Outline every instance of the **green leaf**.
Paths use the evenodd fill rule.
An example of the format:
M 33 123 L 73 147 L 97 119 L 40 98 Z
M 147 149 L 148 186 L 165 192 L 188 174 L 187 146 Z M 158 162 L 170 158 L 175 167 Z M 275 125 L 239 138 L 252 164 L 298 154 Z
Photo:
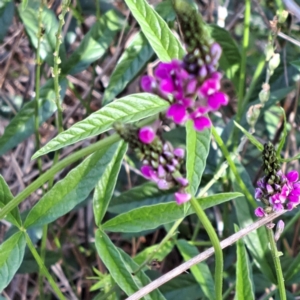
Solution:
M 167 190 L 163 191 L 159 189 L 155 183 L 151 182 L 147 182 L 143 184 L 120 194 L 119 196 L 112 198 L 107 211 L 114 213 L 118 213 L 117 214 L 126 212 L 137 207 L 146 206 L 173 201 L 174 197 L 173 195 L 176 190 L 175 189 Z
M 120 169 L 122 163 L 123 157 L 127 150 L 127 146 L 124 142 L 120 142 L 118 147 L 115 152 L 110 161 L 106 166 L 100 179 L 95 188 L 93 200 L 93 205 L 95 221 L 96 225 L 100 226 L 102 220 L 105 214 L 114 190 Z
M 75 74 L 84 70 L 93 62 L 97 60 L 104 55 L 110 45 L 114 39 L 115 36 L 120 30 L 123 26 L 123 22 L 115 11 L 111 10 L 101 17 L 101 19 L 95 23 L 86 35 L 85 35 L 78 48 L 74 51 L 66 62 L 62 64 L 62 73 L 66 75 L 67 74 Z
M 280 162 L 291 162 L 295 160 L 299 160 L 300 158 L 300 153 L 295 156 L 291 158 L 284 159 L 280 158 Z
M 127 295 L 131 295 L 139 289 L 134 279 L 134 277 L 131 273 L 127 268 L 123 259 L 117 248 L 114 245 L 106 234 L 102 231 L 99 228 L 96 232 L 95 241 L 96 248 L 99 256 L 109 271 L 112 277 L 119 286 Z
M 2 42 L 7 32 L 7 31 L 13 20 L 14 12 L 14 5 L 13 1 L 9 0 L 2 0 L 0 3 L 0 42 Z
M 56 17 L 53 11 L 49 9 L 44 4 L 42 15 L 43 36 L 41 40 L 40 51 L 40 57 L 44 60 L 51 66 L 53 66 L 53 54 L 55 50 L 56 40 L 56 35 L 58 28 L 58 22 Z M 18 9 L 19 15 L 25 28 L 26 32 L 29 37 L 31 43 L 35 49 L 37 49 L 38 43 L 38 13 L 40 5 L 40 1 L 33 0 L 29 0 L 27 6 L 25 10 L 20 5 Z M 61 61 L 66 61 L 66 52 L 63 44 L 61 44 L 60 51 L 59 53 Z
M 82 140 L 102 133 L 112 128 L 112 125 L 117 121 L 126 123 L 129 122 L 134 122 L 146 117 L 156 114 L 164 110 L 169 106 L 168 102 L 154 95 L 143 93 L 135 94 L 121 98 L 109 104 L 98 111 L 92 114 L 84 120 L 77 123 L 57 136 L 42 148 L 34 154 L 32 158 L 36 158 L 49 152 L 57 150 Z
M 180 59 L 184 56 L 184 51 L 181 44 L 171 31 L 166 23 L 158 14 L 155 10 L 151 8 L 149 4 L 144 0 L 125 0 L 125 1 L 133 15 L 139 24 L 142 31 L 152 47 L 152 48 L 157 55 L 161 61 L 169 61 L 175 58 Z
M 24 254 L 26 244 L 25 237 L 23 232 L 17 232 L 6 241 L 0 245 L 0 254 L 1 252 L 0 259 L 0 292 L 2 292 L 5 287 L 9 284 L 22 262 Z
M 280 142 L 277 149 L 276 153 L 278 158 L 281 158 L 281 150 L 282 150 L 286 140 L 287 134 L 287 126 L 285 110 L 281 107 L 280 108 L 282 111 L 284 119 L 284 125 L 282 137 L 281 136 Z
M 248 256 L 244 244 L 243 239 L 241 239 L 237 241 L 237 252 L 236 275 L 236 290 L 235 299 L 239 300 L 240 299 L 250 300 L 254 300 L 254 292 L 252 278 L 252 270 L 250 265 Z M 235 229 L 236 233 L 239 230 L 237 225 L 235 225 Z
M 287 282 L 293 279 L 293 278 L 300 270 L 300 253 L 298 253 L 298 254 L 295 258 L 294 256 L 289 267 L 284 273 L 284 278 L 286 282 Z
M 144 35 L 140 31 L 134 38 L 130 45 L 126 49 L 119 60 L 112 74 L 108 85 L 103 96 L 102 104 L 103 106 L 107 104 L 113 100 L 119 93 L 123 91 L 127 84 L 133 80 L 145 66 L 149 60 L 150 60 L 154 53 L 152 49 Z
M 219 61 L 220 67 L 225 73 L 227 78 L 233 81 L 235 87 L 238 87 L 240 67 L 241 55 L 238 47 L 235 41 L 227 30 L 216 25 L 210 25 L 212 37 L 219 43 L 222 49 L 222 53 L 221 57 Z
M 258 150 L 262 152 L 264 148 L 264 146 L 250 133 L 240 125 L 238 123 L 234 121 L 235 126 L 239 128 L 246 136 L 253 145 L 257 147 Z
M 12 120 L 5 129 L 4 134 L 0 138 L 0 156 L 4 154 L 11 149 L 17 145 L 22 142 L 30 136 L 35 132 L 34 120 L 35 110 L 35 106 L 34 99 L 25 105 Z M 55 96 L 53 84 L 53 79 L 49 79 L 46 83 L 40 90 L 39 109 L 39 120 L 40 124 L 41 124 L 51 117 L 53 113 L 57 110 L 54 100 Z M 61 89 L 60 94 L 62 99 L 64 97 L 66 89 L 67 83 L 66 79 L 60 82 Z
M 272 268 L 273 264 L 271 253 L 268 247 L 267 238 L 267 233 L 265 227 L 260 227 L 258 230 L 250 232 L 244 239 L 246 245 L 257 266 L 267 277 L 270 280 L 274 283 L 276 282 L 275 270 Z M 235 201 L 235 205 L 236 213 L 240 228 L 244 228 L 252 224 L 255 220 L 254 210 L 245 197 L 243 197 Z M 235 161 L 236 166 L 239 173 L 243 181 L 247 187 L 250 193 L 254 195 L 254 189 L 250 178 L 248 174 L 242 165 L 237 161 Z M 233 183 L 234 189 L 238 191 L 240 190 L 239 186 L 236 182 L 234 176 L 231 171 L 230 175 Z
M 134 272 L 139 268 L 139 265 L 126 253 L 121 249 L 117 249 L 122 257 L 125 263 L 125 265 L 128 271 L 132 274 L 134 274 L 133 278 L 137 286 L 140 288 L 150 283 L 151 281 L 147 275 L 142 271 L 140 271 L 137 273 Z M 164 296 L 161 293 L 158 289 L 156 289 L 153 291 L 144 298 L 146 298 L 154 300 L 165 300 Z
M 8 202 L 14 198 L 9 188 L 9 187 L 0 173 L 0 208 L 4 207 Z M 18 208 L 16 206 L 7 216 L 7 220 L 13 224 L 18 227 L 21 226 L 22 223 Z
M 215 299 L 214 285 L 214 281 L 211 273 L 208 266 L 205 262 L 202 262 L 192 267 L 191 266 L 191 271 L 194 276 L 196 280 L 199 284 L 203 292 L 208 299 Z M 184 259 L 184 261 L 187 261 L 196 256 L 199 254 L 198 248 L 192 245 L 191 245 L 185 240 L 180 239 L 176 243 L 177 246 L 180 252 Z
M 105 171 L 107 166 L 110 162 L 118 148 L 120 144 L 116 143 L 107 148 L 101 149 L 89 156 L 80 164 L 75 168 L 69 172 L 67 176 L 56 184 L 48 193 L 46 193 L 32 209 L 25 220 L 24 227 L 27 228 L 34 226 L 35 227 L 50 223 L 73 209 L 77 204 L 86 199 Z
M 175 202 L 156 204 L 157 205 L 147 206 L 141 207 L 119 215 L 108 221 L 101 226 L 104 230 L 116 232 L 139 232 L 145 230 L 153 229 L 163 224 L 166 224 L 177 220 L 186 216 L 183 205 L 179 206 Z M 211 196 L 197 199 L 201 205 L 202 208 L 205 209 L 225 202 L 243 195 L 239 193 L 225 193 L 223 194 L 218 194 Z M 194 213 L 192 208 L 190 208 L 186 215 Z
M 211 129 L 206 129 L 203 131 L 199 132 L 195 130 L 191 121 L 186 124 L 186 132 L 187 132 L 186 136 L 187 142 L 186 140 L 187 156 L 186 161 L 187 177 L 189 184 L 188 188 L 191 194 L 195 195 L 200 184 L 203 172 L 205 168 L 207 156 L 208 156 L 211 136 Z

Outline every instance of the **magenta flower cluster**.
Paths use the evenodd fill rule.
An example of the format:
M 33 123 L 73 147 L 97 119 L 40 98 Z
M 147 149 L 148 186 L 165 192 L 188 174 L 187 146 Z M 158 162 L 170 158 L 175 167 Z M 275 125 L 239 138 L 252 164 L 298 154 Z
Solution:
M 190 54 L 186 55 L 183 61 L 175 60 L 168 63 L 160 63 L 155 71 L 154 76 L 143 76 L 141 82 L 142 89 L 146 92 L 154 93 L 172 103 L 167 112 L 166 116 L 172 119 L 177 124 L 183 124 L 189 119 L 193 120 L 194 127 L 198 132 L 211 126 L 211 122 L 206 113 L 218 110 L 220 106 L 228 104 L 228 96 L 219 90 L 221 86 L 220 82 L 222 75 L 216 71 L 217 66 L 222 50 L 218 43 L 212 43 L 210 50 L 210 55 L 206 55 L 206 64 L 202 60 L 199 67 L 199 60 L 196 64 L 189 63 L 189 58 Z
M 147 157 L 143 160 L 143 164 L 141 168 L 141 171 L 144 177 L 156 183 L 159 189 L 163 190 L 167 190 L 171 188 L 175 185 L 179 185 L 179 190 L 174 194 L 177 204 L 181 204 L 190 200 L 191 196 L 190 194 L 186 193 L 184 189 L 188 186 L 188 180 L 181 175 L 180 171 L 181 164 L 184 158 L 185 154 L 184 149 L 180 148 L 173 149 L 173 148 L 169 143 L 165 142 L 162 146 L 162 150 L 160 154 L 155 153 L 157 157 L 153 158 L 153 153 L 151 159 Z M 150 145 L 154 140 L 156 136 L 154 129 L 150 126 L 146 126 L 139 130 L 138 135 L 140 142 L 146 145 Z
M 296 171 L 292 171 L 284 175 L 281 170 L 276 173 L 280 178 L 280 184 L 271 184 L 267 183 L 266 177 L 261 178 L 257 183 L 257 187 L 255 191 L 255 198 L 259 201 L 263 201 L 267 205 L 271 207 L 273 211 L 280 211 L 284 209 L 291 210 L 299 204 L 300 204 L 300 188 L 299 173 Z M 266 212 L 261 206 L 254 210 L 257 217 L 263 217 L 268 214 Z

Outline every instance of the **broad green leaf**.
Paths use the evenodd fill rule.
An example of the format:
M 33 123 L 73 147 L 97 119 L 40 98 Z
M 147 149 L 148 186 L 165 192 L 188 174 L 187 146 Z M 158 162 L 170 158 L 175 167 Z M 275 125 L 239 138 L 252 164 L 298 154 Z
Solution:
M 0 208 L 4 207 L 9 202 L 14 198 L 7 184 L 4 179 L 0 173 Z M 7 216 L 7 220 L 13 224 L 18 227 L 21 226 L 22 223 L 18 208 L 16 206 Z
M 187 178 L 189 182 L 188 188 L 191 194 L 195 195 L 200 184 L 203 172 L 205 168 L 207 156 L 208 156 L 211 136 L 211 129 L 206 129 L 203 131 L 199 132 L 194 129 L 192 122 L 187 122 L 186 127 L 186 144 L 187 156 L 186 160 Z
M 7 32 L 7 31 L 13 20 L 14 12 L 14 2 L 11 0 L 4 0 L 0 1 L 0 42 L 2 42 Z
M 84 37 L 78 48 L 74 51 L 66 62 L 62 64 L 62 73 L 66 75 L 69 74 L 75 74 L 84 70 L 93 62 L 97 60 L 104 55 L 110 45 L 114 39 L 115 36 L 122 27 L 124 25 L 120 17 L 115 11 L 111 10 L 101 17 L 101 19 L 95 23 L 89 31 Z
M 212 275 L 206 262 L 202 262 L 192 267 L 191 266 L 191 271 L 194 276 L 196 280 L 199 284 L 203 292 L 208 299 L 215 299 L 214 285 L 214 281 Z M 198 248 L 194 246 L 189 244 L 186 240 L 181 239 L 176 242 L 176 244 L 181 254 L 184 259 L 184 261 L 187 261 L 196 256 L 199 254 Z
M 156 114 L 164 110 L 169 106 L 168 102 L 154 95 L 146 93 L 142 93 L 138 94 L 135 94 L 121 98 L 109 104 L 85 119 L 75 124 L 67 130 L 58 135 L 42 148 L 33 155 L 34 159 L 49 152 L 54 151 L 75 143 L 84 139 L 98 135 L 112 128 L 112 125 L 116 122 L 134 122 L 146 117 Z
M 175 201 L 168 203 L 163 203 L 150 206 L 141 207 L 119 215 L 103 224 L 102 228 L 107 231 L 120 232 L 139 232 L 145 230 L 153 229 L 163 224 L 166 224 L 177 220 L 185 216 L 184 205 L 178 206 Z M 201 205 L 202 208 L 205 209 L 225 202 L 243 195 L 239 193 L 224 193 L 197 199 Z M 186 215 L 192 214 L 193 212 L 192 208 L 190 208 Z
M 89 156 L 80 164 L 77 167 L 70 171 L 66 177 L 54 185 L 54 187 L 40 199 L 38 203 L 32 208 L 27 217 L 24 224 L 24 228 L 35 227 L 50 223 L 73 209 L 77 204 L 86 199 L 105 171 L 107 166 L 110 162 L 119 146 L 117 142 L 108 148 L 101 149 Z
M 157 251 L 156 250 L 159 245 L 154 245 L 146 248 L 141 252 L 139 253 L 133 258 L 135 262 L 139 265 L 143 263 L 154 251 L 155 253 L 155 257 L 154 255 L 153 259 L 157 259 L 158 261 L 162 261 L 172 250 L 174 247 L 174 241 L 172 240 L 170 240 L 167 242 Z
M 241 299 L 250 300 L 254 300 L 254 292 L 252 278 L 252 270 L 250 265 L 248 256 L 244 244 L 243 239 L 241 239 L 237 241 L 237 251 L 236 274 L 236 290 L 235 299 L 237 300 Z M 235 229 L 236 233 L 239 229 L 235 224 Z
M 260 227 L 258 230 L 250 232 L 244 239 L 246 245 L 257 266 L 267 277 L 270 280 L 274 283 L 276 282 L 275 270 L 272 268 L 273 264 L 271 253 L 268 247 L 267 238 L 267 233 L 265 227 Z M 235 201 L 234 200 L 236 213 L 240 228 L 243 228 L 253 223 L 256 218 L 254 214 L 254 210 L 245 197 L 242 197 Z M 242 165 L 237 161 L 235 161 L 236 166 L 239 173 L 243 181 L 247 187 L 250 193 L 254 195 L 254 189 L 250 178 L 248 174 Z M 234 174 L 230 173 L 233 182 L 234 190 L 240 191 L 240 189 L 234 178 Z
M 123 260 L 128 271 L 132 274 L 134 274 L 133 278 L 137 286 L 140 288 L 150 283 L 151 281 L 147 275 L 142 271 L 140 271 L 137 273 L 134 272 L 139 268 L 139 265 L 126 253 L 121 249 L 119 249 L 121 248 L 117 249 L 122 257 Z M 165 300 L 164 296 L 161 293 L 158 289 L 155 289 L 155 290 L 146 296 L 149 299 L 156 300 Z
M 280 142 L 277 149 L 276 153 L 279 158 L 281 157 L 281 150 L 282 150 L 286 140 L 287 134 L 287 126 L 285 110 L 281 107 L 280 108 L 283 114 L 284 120 L 284 124 L 282 137 L 280 138 Z
M 124 52 L 118 62 L 112 74 L 108 85 L 103 96 L 102 102 L 103 106 L 112 101 L 119 93 L 123 91 L 127 84 L 133 80 L 144 67 L 153 55 L 154 53 L 152 49 L 144 35 L 141 32 L 136 35 L 131 43 L 128 47 Z
M 41 40 L 40 51 L 40 57 L 44 60 L 51 66 L 53 66 L 53 54 L 55 49 L 56 39 L 56 35 L 58 28 L 58 21 L 53 11 L 49 9 L 44 4 L 42 15 L 43 36 Z M 29 37 L 31 43 L 35 49 L 37 49 L 38 41 L 38 13 L 40 5 L 40 1 L 34 0 L 29 0 L 27 6 L 25 10 L 20 5 L 18 9 L 19 15 L 25 28 L 26 32 Z M 59 53 L 61 61 L 66 61 L 66 52 L 63 44 L 61 44 L 60 51 Z
M 7 240 L 0 245 L 0 254 L 1 252 L 0 259 L 0 292 L 2 292 L 5 287 L 9 284 L 16 272 L 20 266 L 23 259 L 26 243 L 25 237 L 23 232 L 17 232 Z
M 147 182 L 141 185 L 140 185 L 120 194 L 120 195 L 111 199 L 108 209 L 109 212 L 120 214 L 118 213 L 123 213 L 130 210 L 138 207 L 145 206 L 173 201 L 175 200 L 173 195 L 175 191 L 174 189 L 163 191 L 159 189 L 155 183 L 151 182 Z
M 181 44 L 169 28 L 167 24 L 158 14 L 155 10 L 151 8 L 149 4 L 144 0 L 125 0 L 125 1 L 133 15 L 139 24 L 141 29 L 148 41 L 154 51 L 157 55 L 161 61 L 169 61 L 175 58 L 180 59 L 184 56 L 184 51 Z
M 106 212 L 114 190 L 124 155 L 127 149 L 127 144 L 123 142 L 120 142 L 118 147 L 115 152 L 110 161 L 106 166 L 100 179 L 95 188 L 93 200 L 93 205 L 95 221 L 96 225 L 100 226 L 102 220 Z
M 238 86 L 239 75 L 240 67 L 241 55 L 238 47 L 235 41 L 227 30 L 216 25 L 210 25 L 211 30 L 211 34 L 215 41 L 219 43 L 222 48 L 222 53 L 221 57 L 219 61 L 220 67 L 225 73 L 228 78 L 233 81 L 235 87 L 237 88 Z
M 11 149 L 17 145 L 22 142 L 35 132 L 34 120 L 35 110 L 35 106 L 34 99 L 25 105 L 12 120 L 9 124 L 5 129 L 4 134 L 0 138 L 0 156 L 4 154 Z M 47 120 L 57 109 L 54 101 L 55 97 L 54 89 L 53 84 L 53 79 L 49 79 L 46 83 L 40 90 L 39 109 L 39 123 L 41 124 Z M 60 94 L 62 99 L 65 94 L 67 83 L 66 79 L 60 82 L 61 89 Z
M 128 295 L 130 295 L 139 290 L 139 288 L 136 283 L 131 272 L 128 270 L 122 257 L 118 250 L 114 245 L 107 235 L 102 231 L 99 228 L 96 232 L 95 243 L 98 254 L 101 259 L 110 273 L 112 277 L 122 290 Z
M 264 148 L 264 146 L 250 133 L 240 125 L 238 123 L 234 121 L 235 126 L 239 128 L 246 136 L 253 145 L 257 147 L 258 150 L 262 152 Z

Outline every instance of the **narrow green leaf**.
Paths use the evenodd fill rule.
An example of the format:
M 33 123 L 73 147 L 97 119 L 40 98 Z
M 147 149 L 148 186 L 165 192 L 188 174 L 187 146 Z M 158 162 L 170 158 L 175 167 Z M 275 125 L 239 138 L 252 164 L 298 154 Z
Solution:
M 254 291 L 252 279 L 252 272 L 245 246 L 244 245 L 243 239 L 241 239 L 237 241 L 237 252 L 236 275 L 236 290 L 235 299 L 254 300 Z M 235 225 L 235 231 L 237 232 L 239 229 L 237 225 Z
M 208 299 L 215 299 L 214 282 L 212 275 L 206 262 L 202 262 L 192 267 L 191 266 L 191 271 L 194 276 L 196 280 L 199 284 L 203 292 Z M 192 245 L 191 245 L 185 240 L 180 239 L 176 243 L 177 246 L 179 250 L 185 261 L 187 261 L 196 256 L 199 254 L 198 248 Z
M 102 175 L 100 179 L 95 188 L 93 200 L 93 205 L 95 221 L 96 225 L 100 226 L 102 220 L 105 214 L 111 198 L 114 190 L 124 155 L 127 150 L 127 145 L 122 140 L 119 145 L 114 154 L 111 158 L 110 162 L 106 165 Z
M 125 0 L 125 1 L 133 15 L 139 24 L 142 31 L 160 60 L 165 61 L 169 61 L 175 58 L 180 59 L 184 56 L 184 51 L 181 44 L 171 31 L 166 23 L 158 14 L 155 10 L 151 8 L 149 4 L 144 0 Z
M 104 148 L 87 157 L 84 161 L 75 168 L 69 172 L 67 176 L 56 184 L 51 190 L 42 197 L 36 205 L 32 208 L 27 217 L 24 224 L 25 228 L 41 226 L 49 223 L 53 221 L 72 210 L 77 204 L 86 199 L 105 171 L 107 166 L 110 162 L 119 146 L 117 142 L 108 148 Z
M 7 31 L 13 20 L 14 12 L 14 2 L 10 0 L 2 0 L 4 1 L 0 1 L 0 42 L 2 42 L 7 32 Z
M 285 110 L 281 107 L 280 108 L 282 111 L 284 119 L 284 125 L 282 137 L 281 136 L 280 142 L 277 149 L 276 153 L 278 158 L 281 158 L 281 150 L 282 150 L 286 140 L 287 134 L 287 126 Z
M 191 194 L 195 195 L 199 186 L 206 163 L 206 160 L 209 152 L 209 148 L 211 136 L 211 129 L 205 129 L 204 131 L 198 132 L 194 129 L 192 121 L 186 124 L 186 133 L 187 131 L 186 137 L 187 141 L 186 142 L 187 155 L 186 164 L 187 174 L 187 178 L 189 182 L 189 186 L 188 188 Z
M 175 191 L 174 189 L 168 190 L 163 191 L 159 189 L 155 183 L 151 182 L 147 182 L 141 185 L 140 185 L 120 194 L 119 196 L 112 198 L 108 208 L 109 212 L 120 214 L 128 211 L 142 206 L 146 206 L 174 201 L 174 197 L 173 195 Z
M 99 134 L 111 129 L 113 124 L 117 121 L 126 123 L 129 122 L 134 122 L 146 117 L 156 114 L 164 110 L 169 106 L 168 102 L 154 95 L 146 93 L 141 93 L 139 94 L 135 94 L 121 98 L 109 104 L 85 119 L 75 124 L 70 128 L 57 136 L 46 145 L 34 154 L 32 158 L 36 158 L 49 152 L 57 150 L 82 140 Z
M 10 200 L 14 198 L 9 188 L 9 187 L 0 173 L 0 208 L 4 207 Z M 17 207 L 11 211 L 7 216 L 7 220 L 13 224 L 18 227 L 21 226 L 22 223 L 18 208 Z
M 238 123 L 234 121 L 235 126 L 239 128 L 246 136 L 253 145 L 257 147 L 258 150 L 262 152 L 264 148 L 264 146 L 250 133 L 240 125 Z
M 2 292 L 5 287 L 9 284 L 16 272 L 20 266 L 23 259 L 26 243 L 25 237 L 23 232 L 17 232 L 3 243 L 0 246 L 0 254 L 1 252 L 0 259 L 0 292 Z
M 149 60 L 150 60 L 154 53 L 152 49 L 144 35 L 140 32 L 135 36 L 130 45 L 126 49 L 119 60 L 112 74 L 108 85 L 103 96 L 102 104 L 105 105 L 112 101 L 119 93 L 123 91 L 127 84 L 133 80 L 144 67 Z
M 139 232 L 145 230 L 153 229 L 163 224 L 166 224 L 177 220 L 182 217 L 186 216 L 183 205 L 179 206 L 175 202 L 163 203 L 150 206 L 141 207 L 119 215 L 110 220 L 103 224 L 102 229 L 115 232 Z M 198 200 L 204 210 L 205 209 L 225 202 L 243 195 L 239 193 L 224 193 L 202 198 Z M 192 208 L 190 208 L 186 215 L 194 213 Z
M 142 271 L 137 272 L 139 273 L 134 273 L 139 267 L 139 265 L 126 253 L 121 249 L 120 248 L 116 250 L 118 250 L 124 261 L 127 269 L 131 274 L 134 274 L 133 278 L 136 284 L 139 288 L 141 288 L 145 286 L 151 282 L 150 278 Z M 146 296 L 148 299 L 157 300 L 165 300 L 164 296 L 161 293 L 158 289 L 155 289 L 155 290 Z
M 122 28 L 124 24 L 120 18 L 120 17 L 115 11 L 111 10 L 101 17 L 101 19 L 95 23 L 89 31 L 84 37 L 78 48 L 72 53 L 68 60 L 64 61 L 66 62 L 62 64 L 62 73 L 66 75 L 69 74 L 75 74 L 84 70 L 93 62 L 97 60 L 104 55 L 114 38 L 118 31 Z
M 292 280 L 295 275 L 300 271 L 300 253 L 298 253 L 296 257 L 293 258 L 292 262 L 289 267 L 284 273 L 284 277 L 285 281 L 287 281 Z
M 40 57 L 44 60 L 51 66 L 53 66 L 53 54 L 55 49 L 56 39 L 56 35 L 58 28 L 58 22 L 54 12 L 45 5 L 44 4 L 42 15 L 42 25 L 44 30 L 43 34 L 43 38 L 41 39 L 40 52 Z M 38 41 L 38 14 L 40 3 L 41 1 L 29 0 L 25 11 L 21 5 L 20 5 L 18 9 L 19 15 L 25 28 L 26 32 L 29 37 L 31 43 L 35 49 L 37 49 Z M 63 42 L 61 45 L 59 54 L 62 61 L 65 61 L 66 57 L 66 53 Z
M 276 283 L 275 271 L 272 266 L 273 266 L 273 262 L 272 257 L 270 251 L 268 247 L 267 238 L 266 227 L 260 227 L 259 229 L 248 234 L 244 239 L 246 245 L 257 266 L 267 277 L 270 280 L 274 283 Z M 243 228 L 253 223 L 255 220 L 254 210 L 245 197 L 242 197 L 235 201 L 234 200 L 235 205 L 236 213 L 240 228 Z M 237 161 L 235 161 L 236 166 L 243 181 L 247 187 L 250 192 L 254 195 L 254 189 L 250 178 L 248 174 L 242 165 Z M 233 182 L 234 190 L 240 191 L 239 185 L 236 182 L 234 176 L 231 171 L 230 175 Z
M 96 232 L 95 241 L 96 248 L 99 256 L 109 271 L 112 277 L 119 286 L 127 295 L 131 295 L 139 289 L 130 271 L 126 268 L 125 262 L 117 249 L 106 234 L 102 231 L 99 228 Z
M 11 121 L 5 129 L 4 134 L 0 138 L 0 156 L 4 154 L 11 149 L 17 145 L 22 142 L 30 136 L 35 132 L 34 120 L 35 110 L 35 105 L 34 101 L 29 101 L 31 102 L 25 104 L 24 106 L 18 113 Z M 55 96 L 53 84 L 53 79 L 49 79 L 46 83 L 40 90 L 39 109 L 39 120 L 40 124 L 41 124 L 51 117 L 53 113 L 57 110 L 54 100 Z M 60 82 L 61 89 L 60 93 L 62 99 L 65 94 L 67 85 L 67 81 L 65 79 Z

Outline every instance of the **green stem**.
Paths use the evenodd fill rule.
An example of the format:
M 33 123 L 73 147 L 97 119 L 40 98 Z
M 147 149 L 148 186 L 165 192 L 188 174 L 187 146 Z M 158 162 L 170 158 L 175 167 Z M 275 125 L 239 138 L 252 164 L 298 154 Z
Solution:
M 247 188 L 239 174 L 239 173 L 234 163 L 226 146 L 214 127 L 213 125 L 212 128 L 212 133 L 214 138 L 222 152 L 224 156 L 227 161 L 230 168 L 233 173 L 238 184 L 248 200 L 254 208 L 258 206 L 257 205 L 253 197 Z
M 201 207 L 197 200 L 193 197 L 190 202 L 193 208 L 199 219 L 203 225 L 208 235 L 213 247 L 215 251 L 215 290 L 216 300 L 222 300 L 222 295 L 223 273 L 223 255 L 221 246 L 219 240 L 215 231 L 204 211 Z
M 249 44 L 250 21 L 251 11 L 251 0 L 245 0 L 244 24 L 244 26 L 243 45 L 241 58 L 240 75 L 239 81 L 238 100 L 238 105 L 236 119 L 237 122 L 241 122 L 240 121 L 244 107 L 245 104 L 243 100 L 244 96 L 245 83 L 246 75 L 246 69 L 247 51 Z
M 66 299 L 62 293 L 61 293 L 60 289 L 48 271 L 43 262 L 37 251 L 34 246 L 27 232 L 24 232 L 27 243 L 28 246 L 40 269 L 48 280 L 49 283 L 51 287 L 52 287 L 56 294 L 59 299 L 64 300 Z
M 277 249 L 276 244 L 274 237 L 274 234 L 272 229 L 267 228 L 268 239 L 270 246 L 273 259 L 275 266 L 276 273 L 277 277 L 277 281 L 280 298 L 282 300 L 286 300 L 286 294 L 284 282 L 284 279 L 281 266 L 280 260 Z

